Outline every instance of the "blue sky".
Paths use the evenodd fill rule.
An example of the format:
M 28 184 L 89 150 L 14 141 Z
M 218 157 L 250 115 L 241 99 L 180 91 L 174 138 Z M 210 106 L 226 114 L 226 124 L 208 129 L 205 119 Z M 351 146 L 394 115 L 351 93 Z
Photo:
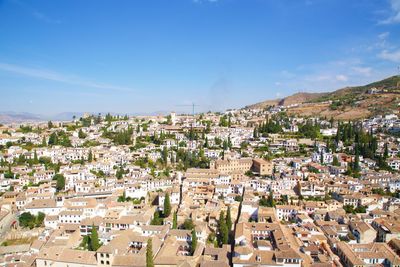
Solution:
M 0 76 L 1 110 L 22 111 L 44 114 L 53 114 L 69 111 L 135 113 L 176 110 L 188 112 L 192 109 L 178 106 L 196 102 L 199 111 L 216 110 L 239 107 L 266 99 L 271 99 L 302 91 L 314 92 L 334 90 L 345 86 L 363 84 L 396 74 L 400 59 L 400 0 L 133 0 L 88 0 L 84 1 L 70 0 L 0 0 Z

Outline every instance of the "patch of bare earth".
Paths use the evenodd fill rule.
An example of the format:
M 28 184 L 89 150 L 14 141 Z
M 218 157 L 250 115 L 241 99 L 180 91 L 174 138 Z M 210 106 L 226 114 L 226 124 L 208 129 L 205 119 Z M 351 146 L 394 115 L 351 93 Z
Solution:
M 298 107 L 288 109 L 288 114 L 295 114 L 301 116 L 311 116 L 326 117 L 328 118 L 333 117 L 340 120 L 351 120 L 365 118 L 370 117 L 371 113 L 367 108 L 359 107 L 348 107 L 343 110 L 331 110 L 329 103 L 311 103 L 309 104 L 304 104 Z

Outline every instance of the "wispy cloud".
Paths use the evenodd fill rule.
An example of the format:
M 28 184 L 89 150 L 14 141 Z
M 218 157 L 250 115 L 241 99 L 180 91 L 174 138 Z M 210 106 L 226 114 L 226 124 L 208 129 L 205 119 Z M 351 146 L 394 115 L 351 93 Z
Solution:
M 355 73 L 360 74 L 364 76 L 368 76 L 367 77 L 371 75 L 372 73 L 372 68 L 370 67 L 360 67 L 356 66 L 351 68 Z
M 387 60 L 398 63 L 400 62 L 400 49 L 393 51 L 384 50 L 377 56 L 382 59 Z
M 400 23 L 400 0 L 389 0 L 391 9 L 390 12 L 390 16 L 379 22 L 382 24 L 389 24 Z
M 381 40 L 385 40 L 389 37 L 390 33 L 391 32 L 384 32 L 380 34 L 379 33 L 378 38 Z
M 37 11 L 33 11 L 32 13 L 33 17 L 35 17 L 37 19 L 47 23 L 54 24 L 60 24 L 61 22 L 61 20 L 51 18 L 46 15 L 42 13 Z
M 52 81 L 68 84 L 84 87 L 99 89 L 116 91 L 129 92 L 133 91 L 132 88 L 114 85 L 101 83 L 90 81 L 74 75 L 67 75 L 56 72 L 49 70 L 38 68 L 32 68 L 16 65 L 0 62 L 0 71 L 2 71 L 17 74 L 23 76 Z
M 349 78 L 345 75 L 341 74 L 337 75 L 335 77 L 337 81 L 343 82 L 347 82 Z
M 195 3 L 205 3 L 203 2 L 215 3 L 219 1 L 220 0 L 191 0 Z
M 390 42 L 389 39 L 390 33 L 388 32 L 383 32 L 377 36 L 378 40 L 377 42 L 370 46 L 368 48 L 369 51 L 375 51 L 377 59 L 378 58 L 384 60 L 393 62 L 398 63 L 400 62 L 400 50 L 399 46 L 395 45 L 396 44 Z M 400 17 L 400 8 L 399 10 L 399 19 Z M 398 0 L 399 6 L 400 4 L 400 0 Z
M 13 0 L 11 1 L 19 6 L 36 19 L 43 22 L 51 24 L 60 24 L 61 22 L 61 20 L 50 17 L 42 12 L 41 12 L 27 4 L 26 2 L 18 0 Z
M 355 86 L 369 83 L 393 75 L 392 69 L 385 68 L 375 69 L 367 65 L 360 58 L 350 58 L 347 59 L 311 64 L 302 65 L 290 71 L 286 70 L 277 74 L 277 78 L 279 79 L 279 85 L 275 83 L 274 86 L 280 88 L 294 90 L 298 92 L 305 91 L 314 92 L 329 91 L 334 90 L 348 86 Z

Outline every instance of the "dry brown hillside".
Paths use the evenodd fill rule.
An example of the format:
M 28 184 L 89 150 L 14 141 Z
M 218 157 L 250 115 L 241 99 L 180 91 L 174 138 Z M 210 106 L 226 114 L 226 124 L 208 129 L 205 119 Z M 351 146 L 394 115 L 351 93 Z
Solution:
M 325 93 L 314 93 L 300 92 L 284 98 L 271 100 L 268 100 L 248 106 L 248 108 L 254 109 L 257 108 L 265 108 L 269 106 L 278 106 L 276 105 L 287 106 L 308 102 L 312 100 L 323 96 L 327 94 Z
M 391 113 L 398 113 L 400 109 L 400 76 L 394 76 L 386 79 L 363 86 L 352 87 L 348 87 L 327 93 L 298 93 L 282 99 L 261 102 L 248 107 L 251 108 L 264 108 L 273 105 L 279 105 L 287 107 L 288 113 L 304 116 L 332 117 L 343 120 L 350 120 L 370 117 L 372 115 Z

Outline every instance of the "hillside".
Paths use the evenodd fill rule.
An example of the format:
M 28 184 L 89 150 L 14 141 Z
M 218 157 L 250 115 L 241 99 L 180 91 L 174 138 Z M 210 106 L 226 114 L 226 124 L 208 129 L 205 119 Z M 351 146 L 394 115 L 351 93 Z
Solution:
M 377 94 L 389 93 L 393 93 L 400 94 L 400 76 L 393 76 L 383 80 L 371 83 L 363 86 L 349 87 L 337 90 L 333 92 L 328 93 L 318 98 L 316 98 L 308 102 L 314 102 L 333 101 L 337 100 L 338 101 L 345 101 L 355 99 L 361 96 L 364 96 L 368 94 L 368 91 L 372 89 L 376 91 Z
M 344 88 L 328 93 L 298 93 L 282 99 L 265 101 L 246 107 L 249 108 L 262 108 L 279 105 L 287 107 L 288 113 L 304 116 L 308 116 L 333 117 L 344 120 L 365 118 L 372 115 L 383 114 L 391 112 L 397 112 L 399 108 L 400 98 L 400 76 L 393 76 L 383 80 L 371 83 L 363 86 L 349 87 Z
M 13 123 L 30 122 L 34 122 L 42 120 L 40 119 L 42 118 L 38 115 L 24 112 L 19 113 L 17 112 L 0 112 L 0 123 Z
M 314 93 L 300 92 L 284 98 L 283 98 L 271 100 L 268 100 L 251 105 L 250 105 L 245 108 L 252 108 L 250 109 L 260 108 L 264 108 L 270 106 L 289 106 L 295 104 L 303 103 L 311 101 L 317 98 L 320 98 L 326 95 L 326 93 Z

